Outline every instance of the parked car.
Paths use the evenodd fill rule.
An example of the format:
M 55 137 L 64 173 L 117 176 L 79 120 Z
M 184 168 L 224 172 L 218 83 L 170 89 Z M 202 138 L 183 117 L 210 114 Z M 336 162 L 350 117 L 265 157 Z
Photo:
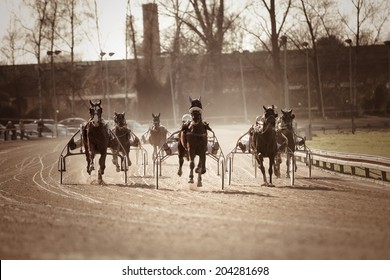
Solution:
M 72 134 L 76 132 L 80 127 L 80 126 L 85 124 L 87 121 L 84 119 L 79 117 L 76 117 L 72 118 L 67 118 L 60 121 L 58 123 L 65 126 L 67 128 L 68 132 L 68 134 Z
M 55 137 L 56 133 L 56 128 L 55 124 L 48 123 L 44 123 L 42 134 L 43 137 Z M 38 137 L 37 122 L 32 122 L 34 123 L 27 123 L 23 126 L 25 126 L 25 134 L 29 137 Z M 64 125 L 60 124 L 57 124 L 57 132 L 59 137 L 61 136 L 65 136 L 68 134 L 67 129 Z
M 1 124 L 0 125 L 0 139 L 3 139 L 3 137 L 5 130 L 5 126 Z

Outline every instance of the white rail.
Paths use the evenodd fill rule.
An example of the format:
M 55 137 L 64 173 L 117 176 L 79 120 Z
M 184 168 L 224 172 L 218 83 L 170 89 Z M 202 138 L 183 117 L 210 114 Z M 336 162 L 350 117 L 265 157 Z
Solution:
M 320 150 L 314 149 L 316 150 L 310 150 L 310 157 L 311 164 L 317 167 L 352 175 L 357 176 L 380 180 L 388 182 L 390 181 L 390 176 L 388 176 L 390 172 L 390 158 L 378 156 L 358 154 L 354 154 Z M 294 154 L 303 161 L 307 160 L 307 152 L 297 151 Z

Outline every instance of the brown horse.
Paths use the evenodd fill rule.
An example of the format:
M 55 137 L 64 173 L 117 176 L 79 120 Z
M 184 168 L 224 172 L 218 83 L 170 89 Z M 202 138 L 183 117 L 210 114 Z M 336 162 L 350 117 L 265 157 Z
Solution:
M 287 168 L 286 177 L 290 179 L 290 159 L 293 155 L 295 151 L 295 136 L 293 128 L 293 120 L 295 116 L 292 112 L 292 110 L 281 110 L 282 114 L 277 120 L 276 123 L 277 138 L 277 142 L 279 146 L 277 155 L 275 161 L 275 175 L 280 178 L 280 165 L 282 161 L 281 153 L 286 153 L 286 164 Z M 294 166 L 296 171 L 297 166 Z
M 211 130 L 208 123 L 202 120 L 202 107 L 201 98 L 193 100 L 190 96 L 189 98 L 191 105 L 190 112 L 192 120 L 183 124 L 180 134 L 180 140 L 178 149 L 179 151 L 179 166 L 178 175 L 180 176 L 182 173 L 182 167 L 184 160 L 185 155 L 190 161 L 190 171 L 188 183 L 193 183 L 194 181 L 193 177 L 194 177 L 193 173 L 195 166 L 195 156 L 199 157 L 197 168 L 196 167 L 195 171 L 198 175 L 198 179 L 197 184 L 198 187 L 202 186 L 202 180 L 201 175 L 206 172 L 206 162 L 207 140 L 207 130 Z
M 112 162 L 116 167 L 116 171 L 119 172 L 120 168 L 118 161 L 118 154 L 120 153 L 124 156 L 126 156 L 127 162 L 127 166 L 131 166 L 131 161 L 129 155 L 130 151 L 130 147 L 133 146 L 137 147 L 139 144 L 139 139 L 132 132 L 127 126 L 125 116 L 125 112 L 121 113 L 114 112 L 114 119 L 115 127 L 111 130 L 116 136 L 117 140 L 113 140 L 110 146 L 113 156 Z
M 166 142 L 168 131 L 164 126 L 160 124 L 160 112 L 158 115 L 154 115 L 154 113 L 152 113 L 153 120 L 153 124 L 149 129 L 142 137 L 143 142 L 145 143 L 147 137 L 147 141 L 153 146 L 153 156 L 152 154 L 153 161 L 157 156 L 157 154 L 159 150 L 164 144 Z M 149 135 L 148 137 L 145 135 Z
M 263 106 L 264 110 L 264 113 L 260 120 L 259 120 L 251 127 L 250 132 L 250 140 L 249 140 L 251 149 L 258 163 L 260 169 L 263 175 L 263 179 L 264 183 L 261 185 L 269 186 L 273 186 L 272 183 L 273 166 L 277 152 L 277 147 L 276 134 L 275 127 L 276 119 L 278 115 L 275 111 L 274 105 L 267 107 Z M 269 178 L 270 182 L 268 183 L 265 173 L 265 169 L 263 163 L 263 158 L 269 157 Z
M 96 103 L 90 102 L 90 106 L 89 110 L 90 114 L 90 118 L 82 130 L 83 136 L 83 141 L 87 163 L 87 171 L 89 175 L 95 169 L 94 164 L 94 158 L 96 154 L 100 154 L 99 162 L 98 179 L 99 184 L 103 183 L 102 176 L 104 173 L 105 167 L 105 163 L 107 152 L 107 148 L 109 144 L 109 133 L 107 125 L 103 122 L 102 115 L 103 110 L 101 106 L 101 100 Z

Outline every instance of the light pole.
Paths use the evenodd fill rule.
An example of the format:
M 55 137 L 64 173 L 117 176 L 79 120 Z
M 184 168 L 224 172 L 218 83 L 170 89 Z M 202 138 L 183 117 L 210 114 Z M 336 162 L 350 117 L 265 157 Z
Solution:
M 100 58 L 101 74 L 101 89 L 103 92 L 103 100 L 106 100 L 106 92 L 104 84 L 104 80 L 103 63 L 103 58 L 106 54 L 106 52 L 101 51 L 100 54 Z
M 310 84 L 310 77 L 309 58 L 309 45 L 307 42 L 303 42 L 302 45 L 305 48 L 306 52 L 306 67 L 307 83 L 307 87 L 308 105 L 308 118 L 309 122 L 308 127 L 308 134 L 307 139 L 310 140 L 311 140 L 312 136 L 312 130 L 311 128 L 312 124 L 311 107 L 311 103 Z
M 388 58 L 388 80 L 386 86 L 388 90 L 388 95 L 386 101 L 390 96 L 390 41 L 388 40 L 383 43 L 387 46 Z M 387 117 L 387 105 L 386 103 L 385 114 Z
M 349 76 L 350 94 L 350 100 L 351 118 L 352 134 L 354 134 L 356 129 L 355 125 L 354 116 L 354 111 L 353 92 L 353 87 L 352 68 L 352 40 L 350 39 L 346 39 L 345 42 L 346 43 L 349 45 Z
M 176 87 L 176 83 L 174 83 L 172 73 L 173 55 L 172 53 L 164 52 L 166 53 L 161 53 L 168 55 L 164 58 L 164 62 L 167 58 L 169 60 L 168 65 L 169 79 L 170 85 L 170 89 L 172 106 L 173 122 L 175 126 L 178 122 L 177 121 L 176 98 L 176 93 L 175 89 Z
M 284 49 L 284 94 L 285 104 L 285 108 L 288 109 L 290 108 L 290 104 L 289 97 L 288 89 L 287 70 L 287 58 L 286 54 L 287 48 L 287 36 L 284 35 L 280 37 L 280 42 L 282 47 L 283 45 Z
M 111 112 L 110 95 L 109 83 L 108 66 L 108 61 L 106 57 L 106 91 L 108 111 L 108 118 L 106 119 L 110 120 Z M 108 53 L 109 57 L 111 57 L 116 53 L 112 52 L 110 52 Z
M 54 59 L 54 55 L 56 56 L 60 54 L 62 52 L 59 50 L 54 50 L 56 51 L 49 50 L 51 51 L 47 51 L 47 55 L 51 56 L 50 57 L 51 71 L 52 91 L 54 100 L 54 108 L 55 128 L 55 135 L 57 138 L 58 134 L 58 126 L 57 128 L 58 118 L 59 109 L 58 102 L 56 92 L 55 78 Z
M 108 113 L 107 120 L 111 119 L 110 118 L 111 111 L 110 100 L 109 88 L 108 75 L 108 62 L 106 57 L 105 62 L 105 80 L 104 78 L 103 69 L 103 58 L 107 53 L 103 51 L 100 52 L 101 73 L 101 88 L 103 91 L 103 99 L 106 100 L 107 98 L 107 115 Z M 114 52 L 110 52 L 107 54 L 111 57 L 115 54 Z M 104 84 L 104 80 L 107 82 L 105 83 Z
M 241 54 L 239 54 L 240 73 L 241 79 L 241 89 L 243 101 L 244 117 L 244 121 L 247 122 L 248 120 L 247 107 L 246 100 L 245 85 L 244 80 L 244 76 L 242 62 Z

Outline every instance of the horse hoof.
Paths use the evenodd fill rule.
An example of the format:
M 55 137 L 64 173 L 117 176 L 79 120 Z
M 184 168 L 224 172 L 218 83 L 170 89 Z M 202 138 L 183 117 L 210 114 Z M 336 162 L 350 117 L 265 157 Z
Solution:
M 197 185 L 197 187 L 202 187 L 202 183 L 200 182 L 198 182 Z
M 177 172 L 178 176 L 182 176 L 182 171 L 180 170 Z
M 119 166 L 116 167 L 116 172 L 120 172 L 121 171 Z
M 194 180 L 193 179 L 189 179 L 188 182 L 189 183 L 194 183 Z
M 133 164 L 132 163 L 129 159 L 128 165 L 129 167 Z

